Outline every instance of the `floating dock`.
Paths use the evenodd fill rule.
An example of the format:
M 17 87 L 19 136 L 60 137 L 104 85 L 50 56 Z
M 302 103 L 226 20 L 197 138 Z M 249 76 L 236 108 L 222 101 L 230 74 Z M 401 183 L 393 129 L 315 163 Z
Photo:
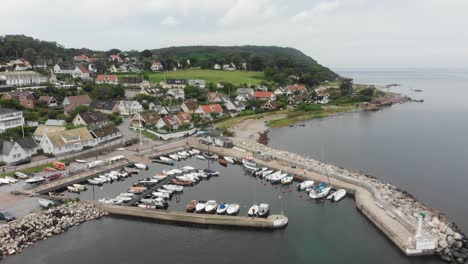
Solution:
M 157 220 L 202 225 L 206 225 L 230 227 L 237 227 L 261 229 L 280 229 L 285 227 L 288 223 L 288 218 L 283 215 L 271 215 L 266 218 L 257 218 L 238 216 L 218 215 L 204 214 L 188 213 L 175 211 L 171 211 L 148 209 L 133 207 L 95 203 L 99 208 L 108 212 L 112 215 L 135 217 Z

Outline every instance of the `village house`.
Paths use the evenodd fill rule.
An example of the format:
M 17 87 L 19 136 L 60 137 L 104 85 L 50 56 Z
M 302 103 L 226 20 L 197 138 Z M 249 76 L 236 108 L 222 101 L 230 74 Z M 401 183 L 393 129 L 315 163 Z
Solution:
M 151 66 L 151 70 L 156 72 L 157 71 L 162 71 L 164 68 L 161 62 L 160 61 L 157 61 L 153 62 Z
M 95 127 L 100 127 L 105 125 L 109 122 L 107 117 L 104 113 L 87 111 L 88 112 L 79 113 L 75 116 L 72 122 L 73 125 L 77 126 L 84 125 L 82 126 Z
M 143 78 L 142 77 L 132 76 L 123 76 L 122 78 L 121 76 L 120 82 L 121 82 L 123 86 L 127 87 L 128 86 L 139 86 L 142 84 L 143 80 Z
M 293 96 L 289 97 L 288 100 L 288 104 L 291 105 L 298 105 L 303 102 L 307 101 L 308 95 L 307 93 L 300 93 L 300 94 Z
M 236 101 L 232 101 L 228 99 L 225 99 L 224 101 L 226 109 L 231 112 L 237 113 L 245 110 L 245 106 L 242 102 Z
M 117 102 L 113 101 L 94 101 L 90 103 L 89 107 L 95 111 L 107 114 L 111 114 L 118 111 L 115 108 L 117 104 Z
M 113 62 L 122 63 L 123 61 L 123 59 L 119 56 L 121 55 L 110 55 L 109 58 L 109 60 Z
M 75 69 L 75 66 L 72 65 L 67 63 L 58 63 L 54 65 L 53 70 L 54 74 L 67 74 L 72 75 Z
M 159 115 L 164 116 L 169 114 L 169 110 L 168 112 L 167 107 L 163 106 L 159 106 L 159 107 L 156 108 L 158 109 L 154 109 Z
M 274 94 L 275 96 L 280 95 L 286 94 L 286 90 L 284 88 L 281 87 L 277 88 L 274 92 Z
M 181 109 L 185 112 L 191 114 L 195 113 L 195 109 L 196 110 L 198 106 L 198 102 L 195 100 L 187 100 L 180 105 Z
M 194 113 L 202 115 L 206 117 L 211 117 L 211 114 L 220 114 L 220 116 L 223 112 L 223 111 L 222 107 L 218 104 L 213 104 L 209 105 L 200 105 Z
M 116 75 L 109 75 L 105 74 L 103 75 L 97 75 L 96 79 L 96 83 L 99 84 L 118 84 L 118 79 Z
M 80 55 L 74 56 L 74 60 L 80 62 L 93 62 L 97 60 L 96 58 L 89 57 L 88 55 L 82 54 Z
M 80 65 L 78 66 L 76 66 L 72 74 L 72 77 L 75 78 L 79 78 L 85 80 L 89 79 L 90 78 L 90 74 L 88 70 L 84 67 Z
M 48 119 L 45 123 L 46 126 L 64 126 L 66 125 L 66 121 L 65 120 L 53 119 Z
M 221 70 L 221 65 L 219 64 L 215 64 L 213 67 L 214 70 Z
M 186 81 L 183 79 L 167 79 L 165 82 L 163 81 L 160 82 L 160 86 L 165 89 L 170 89 L 179 88 L 184 89 L 186 85 Z
M 102 127 L 95 129 L 91 130 L 90 133 L 94 139 L 95 144 L 100 144 L 117 139 L 118 138 L 122 137 L 122 135 L 119 129 L 114 126 L 105 126 L 107 127 Z
M 304 85 L 298 84 L 293 84 L 295 85 L 290 85 L 286 86 L 286 94 L 289 95 L 294 94 L 296 91 L 302 93 L 307 92 L 307 91 Z
M 83 105 L 88 106 L 90 105 L 92 101 L 90 97 L 87 95 L 78 95 L 76 96 L 71 96 L 65 97 L 62 103 L 62 105 L 64 108 L 64 113 L 66 114 L 70 113 L 76 109 L 79 106 Z
M 168 116 L 160 118 L 155 126 L 159 129 L 167 128 L 171 130 L 177 130 L 179 127 L 179 120 L 173 115 L 168 115 Z
M 16 71 L 24 71 L 32 68 L 31 64 L 26 60 L 22 58 L 18 58 L 20 59 L 12 60 L 6 64 L 11 68 L 12 68 Z
M 25 124 L 22 111 L 10 109 L 0 108 L 0 133 L 4 133 L 6 129 L 22 126 Z
M 40 102 L 44 104 L 45 104 L 46 107 L 51 108 L 56 107 L 58 106 L 58 102 L 54 97 L 50 96 L 40 96 L 38 100 Z
M 158 88 L 144 87 L 143 85 L 139 86 L 141 87 L 140 94 L 143 94 L 156 97 L 160 96 L 161 94 Z
M 131 119 L 131 127 L 137 129 L 137 128 L 150 127 L 155 126 L 161 117 L 159 113 L 153 110 L 148 110 L 150 111 L 140 112 L 135 114 Z
M 128 116 L 136 114 L 138 112 L 144 111 L 143 110 L 143 108 L 141 104 L 137 101 L 130 101 L 122 100 L 116 105 L 116 109 L 119 113 L 120 115 L 124 116 Z
M 192 118 L 190 114 L 183 112 L 182 112 L 175 115 L 178 120 L 180 126 L 181 125 L 191 125 L 191 122 Z
M 252 98 L 254 94 L 254 90 L 251 88 L 237 88 L 236 91 L 237 96 L 236 99 L 238 101 L 246 101 Z
M 207 95 L 207 101 L 211 103 L 222 103 L 224 98 L 225 98 L 225 95 L 221 93 L 217 92 L 209 92 Z
M 275 100 L 275 97 L 272 92 L 256 91 L 254 93 L 254 98 L 258 100 L 271 100 L 269 99 Z
M 0 141 L 0 161 L 12 165 L 16 165 L 14 164 L 19 163 L 30 162 L 32 155 L 37 154 L 37 145 L 35 141 L 30 137 L 25 137 L 15 141 Z
M 170 88 L 166 93 L 167 96 L 169 96 L 174 99 L 179 100 L 184 100 L 185 98 L 185 92 L 183 88 Z
M 2 99 L 7 100 L 14 100 L 19 102 L 23 107 L 32 109 L 35 108 L 35 101 L 34 97 L 31 92 L 25 91 L 14 91 L 10 92 L 5 92 L 2 97 Z
M 277 109 L 278 108 L 277 101 L 275 100 L 269 100 L 268 102 L 264 104 L 263 108 L 264 110 L 273 111 Z
M 44 84 L 48 82 L 48 78 L 46 76 L 42 76 L 41 74 L 31 71 L 23 71 L 21 72 L 0 72 L 0 87 L 4 87 L 27 86 Z
M 62 126 L 49 125 L 45 124 L 47 125 L 40 124 L 36 129 L 33 134 L 33 137 L 35 141 L 39 143 L 43 138 L 45 134 L 50 133 L 65 131 L 66 129 L 66 128 Z
M 191 79 L 193 80 L 188 80 L 188 82 L 189 86 L 190 86 L 200 89 L 205 89 L 206 85 L 205 80 L 195 80 Z
M 85 146 L 94 146 L 95 144 L 92 136 L 86 127 L 81 127 L 73 129 L 45 134 L 39 145 L 43 152 L 58 155 L 69 153 L 71 152 L 82 151 Z
M 236 66 L 235 64 L 231 62 L 230 64 L 224 64 L 223 66 L 223 70 L 228 71 L 234 71 L 236 70 Z

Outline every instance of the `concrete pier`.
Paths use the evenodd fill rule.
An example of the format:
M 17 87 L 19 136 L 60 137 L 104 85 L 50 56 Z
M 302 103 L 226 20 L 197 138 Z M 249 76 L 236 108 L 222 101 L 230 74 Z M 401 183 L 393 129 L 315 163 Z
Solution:
M 128 216 L 133 217 L 139 217 L 149 219 L 202 225 L 207 225 L 231 227 L 238 227 L 262 229 L 277 229 L 284 228 L 288 223 L 288 217 L 281 215 L 271 215 L 267 218 L 255 218 L 239 216 L 217 215 L 205 214 L 187 213 L 183 212 L 146 209 L 134 207 L 111 205 L 99 203 L 95 203 L 99 208 L 108 212 L 112 215 Z

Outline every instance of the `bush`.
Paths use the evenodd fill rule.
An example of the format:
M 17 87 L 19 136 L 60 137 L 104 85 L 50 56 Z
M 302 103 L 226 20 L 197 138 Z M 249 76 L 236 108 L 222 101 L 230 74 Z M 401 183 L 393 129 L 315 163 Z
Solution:
M 321 111 L 322 109 L 322 107 L 321 106 L 317 104 L 305 103 L 301 103 L 298 107 L 298 109 L 305 112 L 316 111 Z

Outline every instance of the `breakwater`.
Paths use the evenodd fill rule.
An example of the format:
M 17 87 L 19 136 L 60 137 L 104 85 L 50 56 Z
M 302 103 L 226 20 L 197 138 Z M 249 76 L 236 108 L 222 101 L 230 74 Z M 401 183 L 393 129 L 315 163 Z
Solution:
M 66 204 L 34 214 L 31 214 L 18 220 L 13 221 L 0 227 L 0 259 L 6 256 L 22 252 L 27 247 L 37 242 L 62 233 L 75 226 L 87 221 L 97 219 L 108 214 L 104 211 L 99 209 L 92 204 L 88 203 L 73 202 L 73 203 Z

